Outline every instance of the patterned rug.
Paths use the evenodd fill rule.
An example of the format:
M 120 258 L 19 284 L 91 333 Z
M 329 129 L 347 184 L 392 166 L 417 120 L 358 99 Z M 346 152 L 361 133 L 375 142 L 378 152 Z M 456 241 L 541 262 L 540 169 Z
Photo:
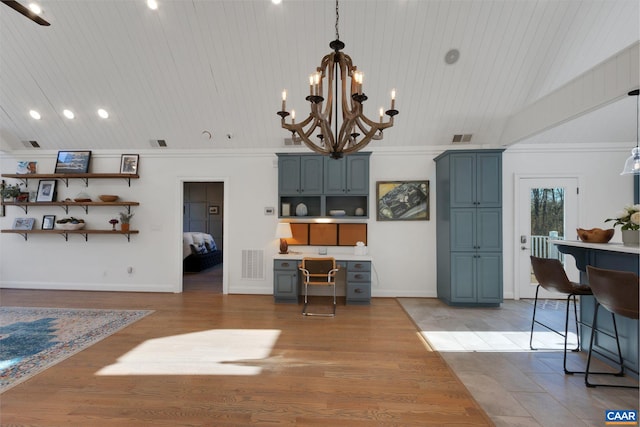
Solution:
M 0 307 L 0 393 L 1 393 L 103 339 L 153 312 L 152 310 L 115 310 L 69 309 L 31 307 Z

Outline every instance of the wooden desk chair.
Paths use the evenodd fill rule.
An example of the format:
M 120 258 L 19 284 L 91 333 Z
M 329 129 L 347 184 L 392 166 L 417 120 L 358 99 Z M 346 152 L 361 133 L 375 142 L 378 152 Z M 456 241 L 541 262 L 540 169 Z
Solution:
M 308 316 L 313 315 L 334 317 L 336 312 L 336 284 L 335 279 L 336 273 L 340 270 L 336 266 L 335 258 L 330 257 L 316 258 L 307 257 L 302 259 L 299 269 L 303 273 L 304 293 L 304 305 L 302 314 Z M 308 289 L 309 285 L 314 286 L 328 286 L 333 287 L 333 313 L 312 313 L 307 311 L 308 307 Z
M 594 383 L 589 382 L 589 375 L 598 373 L 589 371 L 592 354 L 594 350 L 594 336 L 601 333 L 616 340 L 618 355 L 618 360 L 611 359 L 608 355 L 598 352 L 602 356 L 619 365 L 619 371 L 610 375 L 620 376 L 624 375 L 624 366 L 616 322 L 616 315 L 639 320 L 639 296 L 640 278 L 632 272 L 609 270 L 587 266 L 588 279 L 595 298 L 595 304 L 585 378 L 586 387 L 607 386 L 612 387 L 639 388 L 631 385 Z M 598 311 L 601 306 L 611 313 L 613 326 L 613 334 L 597 328 Z

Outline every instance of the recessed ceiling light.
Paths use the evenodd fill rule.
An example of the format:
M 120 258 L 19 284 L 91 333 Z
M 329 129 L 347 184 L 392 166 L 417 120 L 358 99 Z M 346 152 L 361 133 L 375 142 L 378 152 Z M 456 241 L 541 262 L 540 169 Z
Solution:
M 70 110 L 66 109 L 63 112 L 64 116 L 69 119 L 73 119 L 75 118 L 75 114 Z
M 35 110 L 30 110 L 29 113 L 32 118 L 36 120 L 40 120 L 41 118 L 41 116 L 39 112 Z
M 32 2 L 33 3 L 29 3 L 28 7 L 31 11 L 32 12 L 38 15 L 40 15 L 42 11 L 41 7 L 37 4 Z
M 97 113 L 101 118 L 105 119 L 109 117 L 109 113 L 104 109 L 100 108 L 102 109 L 98 109 Z
M 271 0 L 273 4 L 281 4 L 282 0 Z
M 158 6 L 158 4 L 156 0 L 147 0 L 147 6 L 151 9 L 153 10 L 157 10 Z

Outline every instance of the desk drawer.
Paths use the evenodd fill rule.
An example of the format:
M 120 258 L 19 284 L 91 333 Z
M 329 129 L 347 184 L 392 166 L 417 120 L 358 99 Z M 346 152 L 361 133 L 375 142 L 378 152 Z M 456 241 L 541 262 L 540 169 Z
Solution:
M 367 271 L 359 272 L 354 272 L 350 270 L 347 273 L 347 282 L 371 282 L 371 273 Z
M 371 262 L 367 261 L 349 261 L 347 267 L 349 272 L 360 271 L 371 271 Z
M 297 270 L 298 268 L 299 261 L 295 260 L 274 260 L 274 269 L 277 270 Z
M 355 302 L 359 301 L 364 302 L 364 301 L 369 302 L 371 297 L 371 287 L 369 283 L 347 283 L 346 292 L 346 299 L 347 303 L 351 302 Z

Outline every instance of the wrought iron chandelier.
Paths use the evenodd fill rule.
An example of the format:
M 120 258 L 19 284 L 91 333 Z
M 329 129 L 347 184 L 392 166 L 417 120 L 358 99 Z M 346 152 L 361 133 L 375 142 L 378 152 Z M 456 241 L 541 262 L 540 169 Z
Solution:
M 363 73 L 353 64 L 350 56 L 341 51 L 346 46 L 339 38 L 339 4 L 336 0 L 336 39 L 329 44 L 333 52 L 324 56 L 319 67 L 309 77 L 309 95 L 305 98 L 310 104 L 310 115 L 298 124 L 295 120 L 295 111 L 288 112 L 286 108 L 286 89 L 282 93 L 282 110 L 276 113 L 281 117 L 281 127 L 292 132 L 293 141 L 301 141 L 313 151 L 336 158 L 361 150 L 372 140 L 380 140 L 383 136 L 383 130 L 393 126 L 394 116 L 399 113 L 395 108 L 395 89 L 391 91 L 391 108 L 385 111 L 381 107 L 378 121 L 371 120 L 364 115 L 363 104 L 368 98 L 363 91 Z M 341 112 L 342 122 L 338 128 L 338 117 Z M 384 122 L 384 114 L 388 115 L 388 120 Z M 291 116 L 291 120 L 287 122 L 287 116 Z M 326 78 L 326 93 L 324 82 Z M 313 136 L 316 131 L 320 132 Z

